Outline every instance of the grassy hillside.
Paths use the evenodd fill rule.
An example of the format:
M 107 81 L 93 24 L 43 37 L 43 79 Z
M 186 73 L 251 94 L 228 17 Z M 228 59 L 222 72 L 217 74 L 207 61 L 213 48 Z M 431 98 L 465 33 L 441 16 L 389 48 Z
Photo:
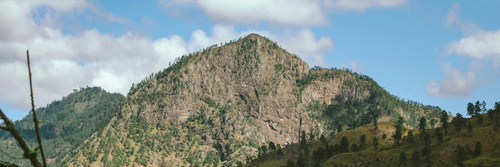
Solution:
M 309 116 L 313 119 L 323 124 L 326 130 L 330 132 L 337 129 L 338 125 L 342 125 L 345 129 L 350 128 L 354 128 L 371 123 L 375 118 L 379 121 L 383 121 L 396 123 L 397 119 L 401 116 L 405 119 L 405 126 L 409 128 L 418 128 L 418 118 L 423 117 L 429 120 L 434 119 L 433 123 L 439 123 L 438 119 L 441 109 L 436 106 L 424 105 L 419 102 L 409 100 L 405 100 L 391 94 L 382 87 L 377 84 L 373 79 L 368 76 L 354 72 L 348 69 L 326 69 L 319 67 L 314 67 L 311 71 L 309 75 L 296 82 L 299 88 L 306 87 L 303 85 L 320 83 L 339 78 L 345 79 L 344 89 L 353 89 L 359 92 L 365 92 L 366 96 L 346 93 L 339 94 L 332 98 L 329 105 L 318 101 L 312 101 L 307 107 Z
M 500 107 L 495 110 L 490 110 L 488 114 L 483 114 L 474 118 L 462 118 L 458 116 L 451 121 L 446 135 L 442 127 L 428 127 L 423 133 L 420 130 L 402 129 L 403 137 L 401 142 L 396 143 L 392 135 L 395 133 L 397 125 L 390 123 L 382 123 L 378 124 L 378 130 L 374 130 L 374 124 L 367 125 L 337 133 L 332 136 L 326 137 L 323 141 L 317 137 L 313 140 L 308 139 L 303 143 L 293 143 L 283 148 L 282 151 L 268 151 L 243 166 L 259 166 L 263 167 L 290 166 L 321 166 L 325 167 L 338 166 L 446 166 L 500 166 L 500 135 L 499 131 L 500 125 L 498 121 L 500 116 Z M 346 138 L 349 143 L 347 152 L 342 152 L 342 138 Z M 374 138 L 378 139 L 378 146 L 374 147 Z M 365 139 L 365 143 L 362 143 L 362 135 Z M 426 139 L 427 141 L 427 148 L 431 151 L 426 151 Z M 413 133 L 413 137 L 409 137 L 409 133 Z M 438 138 L 442 134 L 442 141 Z M 476 145 L 479 141 L 481 146 Z M 475 150 L 480 147 L 479 151 Z M 428 134 L 427 139 L 425 134 Z
M 104 126 L 108 124 L 112 116 L 118 109 L 120 102 L 124 97 L 120 94 L 107 92 L 98 87 L 86 87 L 79 90 L 74 89 L 74 92 L 62 98 L 62 100 L 55 101 L 45 107 L 36 108 L 37 118 L 41 120 L 40 129 L 44 151 L 49 163 L 60 162 L 63 157 L 67 156 L 70 151 L 75 149 L 94 133 L 103 130 Z M 33 123 L 33 116 L 31 113 L 22 119 L 13 124 L 21 135 L 31 147 L 36 141 L 36 135 Z M 18 146 L 16 141 L 12 138 L 11 134 L 5 131 L 0 131 L 0 149 L 1 149 L 16 157 L 22 157 L 22 151 Z M 11 159 L 4 154 L 0 154 L 0 159 L 5 161 L 12 162 L 22 165 L 30 165 L 29 160 L 17 160 Z

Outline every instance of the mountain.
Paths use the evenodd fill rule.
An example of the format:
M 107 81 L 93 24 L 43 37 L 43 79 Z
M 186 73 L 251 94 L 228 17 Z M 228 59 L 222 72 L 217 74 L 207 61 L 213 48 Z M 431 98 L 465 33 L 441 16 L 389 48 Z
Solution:
M 446 134 L 442 127 L 429 126 L 425 131 L 408 129 L 403 128 L 403 140 L 397 145 L 391 136 L 397 129 L 394 124 L 386 123 L 378 124 L 378 129 L 374 128 L 374 124 L 367 125 L 337 133 L 335 135 L 318 140 L 318 138 L 301 143 L 295 143 L 281 149 L 272 150 L 272 149 L 263 154 L 243 166 L 278 167 L 300 166 L 304 167 L 313 166 L 331 167 L 342 166 L 351 166 L 355 167 L 360 166 L 393 166 L 397 167 L 402 166 L 500 166 L 500 133 L 498 133 L 500 126 L 499 122 L 500 106 L 494 110 L 490 110 L 491 114 L 484 114 L 480 117 L 470 118 L 465 118 L 458 116 L 451 121 Z M 342 143 L 347 146 L 347 151 L 342 151 Z M 376 148 L 374 144 L 373 140 L 377 138 L 378 144 Z M 347 142 L 342 142 L 345 137 Z M 478 119 L 483 119 L 483 123 Z
M 62 160 L 72 150 L 74 150 L 93 134 L 98 133 L 103 130 L 104 126 L 108 124 L 114 113 L 118 112 L 119 104 L 125 96 L 115 93 L 109 93 L 98 87 L 87 87 L 85 88 L 75 89 L 74 92 L 62 98 L 62 100 L 55 101 L 45 107 L 36 109 L 37 117 L 41 121 L 40 126 L 40 131 L 45 154 L 49 162 L 57 162 Z M 36 134 L 34 130 L 33 117 L 31 113 L 22 119 L 14 122 L 14 126 L 30 146 L 35 145 L 36 141 Z M 23 153 L 10 133 L 6 131 L 0 131 L 0 149 L 7 152 L 14 157 L 22 157 Z M 12 162 L 24 166 L 28 166 L 32 164 L 28 160 L 18 160 L 12 159 L 4 154 L 0 154 L 0 160 Z
M 401 115 L 405 120 L 405 127 L 412 128 L 417 127 L 417 120 L 422 117 L 432 120 L 438 117 L 441 112 L 439 107 L 425 106 L 418 102 L 406 101 L 390 94 L 368 76 L 356 73 L 348 69 L 326 69 L 319 67 L 309 69 L 309 65 L 296 56 L 279 47 L 277 43 L 256 34 L 251 34 L 243 38 L 232 41 L 221 46 L 214 45 L 194 53 L 182 56 L 167 68 L 146 78 L 137 84 L 133 84 L 127 96 L 120 104 L 120 108 L 105 127 L 92 135 L 81 145 L 61 160 L 54 163 L 59 166 L 234 166 L 238 163 L 245 163 L 257 156 L 259 146 L 271 141 L 277 144 L 286 145 L 299 142 L 301 131 L 318 136 L 322 134 L 330 135 L 340 124 L 345 129 L 370 124 L 375 117 L 379 122 L 395 122 Z

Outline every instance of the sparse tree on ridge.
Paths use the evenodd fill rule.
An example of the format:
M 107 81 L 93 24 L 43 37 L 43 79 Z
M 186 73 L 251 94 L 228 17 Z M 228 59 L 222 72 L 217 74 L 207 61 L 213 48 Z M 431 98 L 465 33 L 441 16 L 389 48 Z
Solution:
M 447 134 L 448 122 L 448 115 L 446 111 L 444 109 L 441 113 L 440 122 L 441 120 L 442 127 L 445 133 L 446 134 Z
M 467 106 L 467 115 L 474 117 L 475 113 L 474 103 L 473 105 L 470 101 Z
M 463 129 L 462 128 L 466 126 L 466 122 L 467 123 L 465 118 L 463 118 L 463 117 L 460 113 L 456 113 L 458 114 L 453 118 L 452 123 L 453 123 L 455 127 L 455 131 L 458 132 L 459 132 Z
M 485 113 L 487 111 L 486 107 L 486 103 L 484 100 L 481 104 L 482 108 L 481 106 L 481 113 Z
M 477 100 L 474 106 L 475 111 L 474 112 L 475 116 L 479 116 L 477 115 L 481 114 L 481 103 L 478 101 Z
M 426 133 L 424 132 L 425 130 L 427 125 L 427 121 L 425 117 L 422 117 L 420 120 L 419 125 L 419 129 L 421 133 Z

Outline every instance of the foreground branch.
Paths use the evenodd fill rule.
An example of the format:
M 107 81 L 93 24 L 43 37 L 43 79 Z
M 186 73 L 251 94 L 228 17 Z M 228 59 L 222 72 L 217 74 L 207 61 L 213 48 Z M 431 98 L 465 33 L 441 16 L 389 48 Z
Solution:
M 0 110 L 0 116 L 4 121 L 7 127 L 6 127 L 10 132 L 15 139 L 17 140 L 19 145 L 24 152 L 24 157 L 30 159 L 32 165 L 36 167 L 41 167 L 41 165 L 38 161 L 36 155 L 36 154 L 34 151 L 30 150 L 24 139 L 22 138 L 18 132 L 14 127 L 12 122 L 7 118 L 1 109 Z
M 43 166 L 46 167 L 46 161 L 43 149 L 42 144 L 41 138 L 39 130 L 39 121 L 36 116 L 34 102 L 34 98 L 32 85 L 32 81 L 30 65 L 29 56 L 29 52 L 27 49 L 27 59 L 29 75 L 30 86 L 31 96 L 31 100 L 32 108 L 33 118 L 35 125 L 35 130 L 37 135 L 37 139 L 42 157 L 43 162 Z

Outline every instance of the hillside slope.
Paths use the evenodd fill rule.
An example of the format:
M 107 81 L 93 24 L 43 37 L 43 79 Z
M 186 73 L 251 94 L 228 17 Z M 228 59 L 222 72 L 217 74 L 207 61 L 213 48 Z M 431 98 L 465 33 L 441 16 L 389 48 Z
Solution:
M 450 127 L 447 129 L 448 133 L 445 133 L 441 127 L 426 129 L 424 133 L 418 130 L 403 129 L 403 141 L 396 145 L 392 137 L 396 128 L 394 124 L 388 123 L 383 123 L 378 125 L 379 129 L 375 130 L 373 124 L 363 126 L 355 129 L 347 130 L 321 140 L 308 140 L 302 144 L 296 143 L 283 148 L 281 151 L 269 151 L 248 163 L 243 166 L 280 167 L 286 167 L 297 166 L 306 167 L 319 166 L 323 167 L 346 166 L 354 167 L 361 166 L 428 166 L 480 166 L 491 167 L 500 165 L 500 133 L 498 133 L 500 112 L 500 107 L 495 112 L 495 114 L 489 115 L 483 114 L 484 123 L 479 123 L 478 118 L 464 119 L 461 121 L 453 119 L 450 123 Z M 342 152 L 342 140 L 345 136 L 348 148 L 347 152 Z M 424 134 L 430 135 L 427 139 L 429 151 L 426 151 L 426 138 Z M 375 147 L 373 140 L 378 138 L 378 146 Z M 470 123 L 470 130 L 465 126 Z M 441 142 L 439 139 L 440 134 L 443 136 Z M 410 130 L 414 137 L 410 137 Z M 363 143 L 362 135 L 365 138 Z M 356 145 L 354 149 L 352 145 Z M 428 157 L 423 155 L 428 154 Z
M 336 126 L 355 127 L 370 123 L 373 116 L 378 115 L 379 121 L 393 121 L 401 115 L 408 121 L 407 127 L 417 127 L 414 119 L 424 116 L 430 119 L 435 118 L 441 110 L 437 107 L 427 106 L 414 102 L 404 101 L 388 93 L 369 77 L 354 73 L 347 69 L 323 69 L 315 67 L 311 72 L 307 63 L 278 47 L 276 43 L 256 34 L 251 34 L 244 38 L 230 42 L 222 46 L 215 45 L 191 54 L 182 56 L 168 68 L 146 78 L 137 84 L 133 84 L 129 93 L 122 103 L 120 111 L 111 120 L 107 127 L 101 133 L 93 135 L 89 140 L 61 162 L 62 166 L 78 166 L 82 165 L 107 166 L 233 166 L 240 162 L 244 162 L 256 156 L 259 145 L 270 141 L 282 145 L 299 142 L 299 131 L 312 132 L 316 134 L 331 133 Z
M 40 126 L 40 130 L 43 146 L 48 162 L 54 162 L 61 161 L 70 151 L 75 149 L 94 133 L 102 129 L 108 124 L 111 117 L 118 109 L 120 102 L 125 96 L 115 93 L 109 93 L 98 87 L 86 87 L 79 90 L 74 89 L 74 92 L 64 97 L 60 100 L 55 101 L 45 107 L 36 109 L 37 116 L 41 121 Z M 33 116 L 31 113 L 21 120 L 15 122 L 14 125 L 18 131 L 30 146 L 36 142 L 36 135 L 33 122 Z M 0 149 L 1 149 L 16 157 L 22 157 L 22 151 L 9 132 L 4 131 L 0 131 Z M 31 165 L 29 160 L 15 160 L 11 159 L 4 154 L 0 154 L 0 160 L 17 163 L 22 166 Z

